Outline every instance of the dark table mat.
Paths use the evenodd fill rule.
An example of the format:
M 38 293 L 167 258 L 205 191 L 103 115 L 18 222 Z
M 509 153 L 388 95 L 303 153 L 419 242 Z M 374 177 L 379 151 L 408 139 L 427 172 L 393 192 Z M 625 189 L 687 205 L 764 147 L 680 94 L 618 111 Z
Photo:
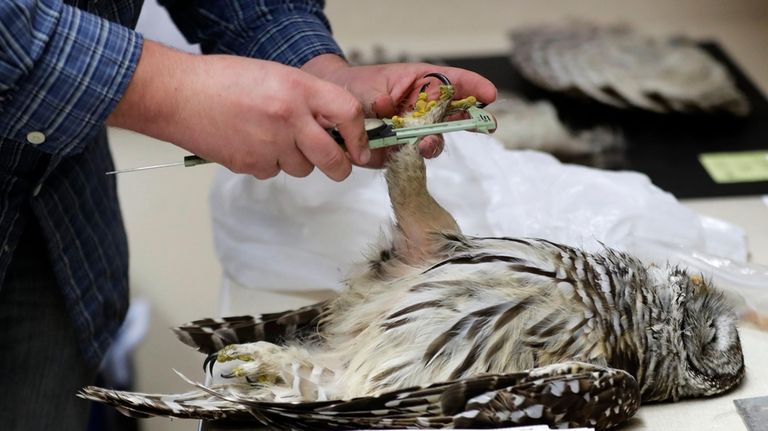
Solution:
M 660 114 L 638 110 L 624 110 L 603 105 L 599 103 L 543 90 L 527 82 L 514 68 L 506 55 L 476 57 L 430 58 L 429 62 L 459 67 L 478 72 L 494 82 L 500 90 L 512 91 L 530 100 L 546 99 L 554 104 L 562 121 L 568 126 L 577 130 L 601 125 L 618 128 L 622 131 L 627 144 L 620 161 L 610 168 L 635 170 L 647 174 L 656 185 L 680 198 L 694 198 L 768 194 L 768 181 L 730 184 L 716 184 L 698 161 L 699 153 L 762 150 L 768 149 L 768 100 L 718 44 L 713 42 L 704 42 L 699 45 L 728 68 L 742 92 L 746 95 L 752 108 L 749 116 L 742 118 L 721 114 Z

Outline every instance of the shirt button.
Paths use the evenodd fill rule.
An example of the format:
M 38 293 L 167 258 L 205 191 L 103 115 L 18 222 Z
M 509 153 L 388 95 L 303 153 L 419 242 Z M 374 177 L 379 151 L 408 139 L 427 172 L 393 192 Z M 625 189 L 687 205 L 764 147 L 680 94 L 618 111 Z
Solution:
M 39 131 L 32 131 L 34 132 L 29 132 L 26 137 L 27 141 L 32 144 L 36 145 L 44 143 L 46 138 L 45 134 Z

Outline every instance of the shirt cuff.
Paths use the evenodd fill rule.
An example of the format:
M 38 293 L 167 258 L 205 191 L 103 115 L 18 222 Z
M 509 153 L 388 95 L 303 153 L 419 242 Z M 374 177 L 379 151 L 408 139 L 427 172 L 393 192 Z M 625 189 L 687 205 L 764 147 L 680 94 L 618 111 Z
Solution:
M 301 67 L 305 63 L 318 55 L 331 53 L 344 57 L 343 52 L 333 38 L 326 24 L 316 15 L 300 13 L 292 14 L 286 13 L 272 15 L 259 30 L 246 40 L 236 40 L 226 43 L 223 50 L 238 55 L 275 61 L 290 66 Z
M 50 36 L 45 50 L 27 76 L 22 77 L 3 102 L 0 118 L 0 134 L 3 138 L 36 145 L 40 150 L 62 156 L 79 153 L 101 128 L 125 91 L 135 70 L 141 51 L 143 41 L 141 35 L 129 29 L 67 5 L 63 5 L 55 27 Z

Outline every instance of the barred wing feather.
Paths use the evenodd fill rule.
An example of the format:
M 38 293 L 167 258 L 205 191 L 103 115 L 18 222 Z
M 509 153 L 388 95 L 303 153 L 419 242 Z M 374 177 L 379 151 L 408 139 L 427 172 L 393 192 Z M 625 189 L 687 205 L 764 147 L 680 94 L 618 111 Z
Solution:
M 240 344 L 261 341 L 279 344 L 286 340 L 301 338 L 315 333 L 321 317 L 328 304 L 328 300 L 294 310 L 251 316 L 239 316 L 219 318 L 209 318 L 197 320 L 180 326 L 173 329 L 178 339 L 188 345 L 203 353 L 212 354 L 231 344 Z

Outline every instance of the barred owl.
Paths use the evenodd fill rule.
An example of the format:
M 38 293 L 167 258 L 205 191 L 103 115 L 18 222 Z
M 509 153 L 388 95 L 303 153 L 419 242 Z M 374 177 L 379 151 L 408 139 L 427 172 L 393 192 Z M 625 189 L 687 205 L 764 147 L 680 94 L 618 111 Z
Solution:
M 703 279 L 676 267 L 647 266 L 631 256 L 608 248 L 595 254 L 537 238 L 475 237 L 462 234 L 454 218 L 431 197 L 426 186 L 425 165 L 414 146 L 406 146 L 393 155 L 385 175 L 396 220 L 391 239 L 375 253 L 362 271 L 348 280 L 346 288 L 336 299 L 294 311 L 258 316 L 200 320 L 175 329 L 182 341 L 210 355 L 204 366 L 211 381 L 184 395 L 152 395 L 87 388 L 80 395 L 111 404 L 127 414 L 206 418 L 254 418 L 277 429 L 440 428 L 478 427 L 483 428 L 543 423 L 553 426 L 591 426 L 602 429 L 618 425 L 635 413 L 641 402 L 673 400 L 718 394 L 735 386 L 744 375 L 744 364 L 734 316 L 721 294 Z M 438 104 L 429 109 L 448 110 L 452 87 L 443 86 Z M 405 124 L 425 116 L 404 116 Z

